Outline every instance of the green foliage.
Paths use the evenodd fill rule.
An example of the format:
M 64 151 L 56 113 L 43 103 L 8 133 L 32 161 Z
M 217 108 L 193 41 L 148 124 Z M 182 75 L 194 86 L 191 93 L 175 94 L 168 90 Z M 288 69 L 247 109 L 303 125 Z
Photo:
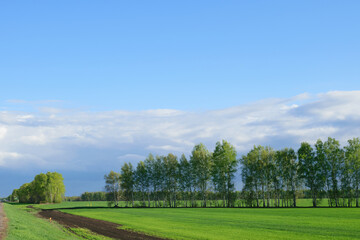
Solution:
M 117 206 L 120 199 L 121 194 L 120 189 L 121 189 L 120 182 L 120 174 L 117 173 L 113 171 L 112 170 L 109 174 L 104 176 L 105 182 L 106 183 L 105 188 L 108 194 L 109 200 L 109 202 L 114 203 L 116 207 Z
M 57 203 L 62 201 L 64 197 L 65 191 L 65 187 L 63 183 L 63 179 L 62 175 L 56 172 L 49 172 L 45 174 L 42 173 L 35 176 L 34 180 L 30 183 L 26 183 L 22 185 L 19 189 L 15 189 L 12 194 L 11 197 L 12 200 L 18 199 L 20 203 Z
M 188 161 L 183 153 L 179 161 L 176 155 L 170 153 L 166 156 L 154 156 L 150 154 L 144 161 L 140 161 L 134 169 L 131 163 L 126 163 L 122 166 L 120 174 L 115 176 L 115 171 L 105 176 L 107 192 L 114 193 L 115 205 L 121 199 L 126 201 L 126 206 L 139 207 L 175 207 L 179 206 L 192 207 L 222 206 L 227 207 L 297 207 L 297 198 L 305 196 L 312 199 L 313 207 L 317 207 L 322 198 L 327 198 L 329 206 L 337 207 L 342 206 L 352 207 L 355 199 L 356 206 L 359 206 L 360 165 L 360 139 L 349 140 L 349 145 L 342 149 L 338 141 L 330 137 L 324 142 L 318 139 L 313 148 L 309 143 L 303 142 L 296 153 L 291 147 L 275 151 L 269 146 L 256 146 L 239 160 L 234 147 L 228 141 L 217 142 L 213 154 L 202 144 L 195 145 Z M 235 192 L 235 178 L 239 162 L 241 166 L 242 192 Z M 113 190 L 116 185 L 117 191 Z M 23 196 L 27 196 L 25 191 Z
M 235 199 L 231 197 L 234 190 L 234 183 L 235 173 L 237 169 L 238 164 L 238 160 L 236 158 L 237 154 L 234 146 L 227 142 L 228 141 L 223 140 L 222 143 L 217 142 L 213 155 L 213 159 L 212 178 L 215 188 L 223 197 L 223 203 L 228 207 L 233 206 Z
M 120 174 L 120 183 L 122 190 L 123 188 L 125 200 L 128 202 L 131 201 L 133 207 L 134 205 L 134 198 L 135 178 L 135 173 L 133 167 L 131 163 L 126 163 L 122 166 Z
M 206 208 L 206 201 L 207 199 L 206 194 L 209 189 L 209 182 L 211 178 L 212 166 L 213 166 L 212 155 L 202 143 L 201 144 L 195 145 L 191 154 L 190 161 L 190 163 L 194 172 L 194 182 L 196 187 L 202 196 L 202 201 L 203 199 L 202 206 Z
M 83 192 L 78 200 L 85 201 L 106 201 L 107 199 L 106 192 L 85 192 L 84 194 Z

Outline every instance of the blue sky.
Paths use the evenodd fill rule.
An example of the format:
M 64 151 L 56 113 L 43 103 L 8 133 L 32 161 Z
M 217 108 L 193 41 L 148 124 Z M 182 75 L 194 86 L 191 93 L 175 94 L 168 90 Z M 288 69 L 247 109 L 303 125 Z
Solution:
M 40 171 L 56 170 L 66 175 L 69 195 L 102 189 L 103 183 L 102 176 L 125 161 L 140 161 L 150 152 L 162 154 L 172 151 L 189 153 L 193 144 L 203 141 L 211 149 L 217 140 L 228 139 L 236 146 L 239 153 L 245 152 L 254 144 L 270 144 L 277 148 L 288 144 L 295 147 L 303 140 L 313 141 L 320 137 L 326 138 L 330 133 L 344 142 L 349 138 L 360 136 L 357 109 L 360 85 L 360 58 L 360 1 L 141 1 L 2 1 L 0 8 L 0 181 L 9 181 L 7 185 L 0 184 L 0 196 L 6 196 L 14 188 L 27 181 Z
M 358 29 L 360 5 L 358 1 L 184 1 L 68 1 L 7 1 L 0 3 L 0 79 L 2 84 L 0 98 L 3 102 L 10 99 L 32 100 L 61 100 L 72 106 L 101 110 L 112 110 L 116 109 L 137 110 L 164 108 L 191 110 L 222 108 L 271 97 L 290 97 L 304 92 L 315 93 L 337 90 L 352 90 L 359 87 L 360 33 Z

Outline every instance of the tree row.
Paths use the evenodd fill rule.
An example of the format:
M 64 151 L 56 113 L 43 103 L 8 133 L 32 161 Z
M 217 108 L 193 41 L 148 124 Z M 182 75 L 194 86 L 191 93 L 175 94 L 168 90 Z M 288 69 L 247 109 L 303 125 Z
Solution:
M 118 207 L 119 201 L 125 201 L 127 206 L 135 206 L 134 201 L 140 201 L 140 207 L 205 207 L 209 206 L 216 207 L 296 207 L 298 198 L 304 194 L 311 197 L 313 206 L 317 207 L 322 198 L 326 198 L 330 207 L 344 207 L 359 206 L 360 164 L 360 143 L 359 138 L 350 139 L 347 145 L 342 148 L 337 140 L 329 138 L 325 142 L 318 140 L 313 147 L 308 142 L 303 142 L 297 151 L 291 148 L 286 148 L 276 151 L 270 147 L 256 146 L 238 160 L 235 147 L 226 141 L 217 142 L 214 151 L 210 152 L 203 144 L 195 145 L 188 160 L 184 154 L 179 158 L 170 152 L 167 156 L 154 156 L 150 154 L 144 161 L 140 161 L 135 168 L 131 163 L 124 163 L 119 173 L 112 171 L 105 177 L 106 184 L 105 188 L 112 202 Z M 235 191 L 235 184 L 242 187 L 242 191 Z

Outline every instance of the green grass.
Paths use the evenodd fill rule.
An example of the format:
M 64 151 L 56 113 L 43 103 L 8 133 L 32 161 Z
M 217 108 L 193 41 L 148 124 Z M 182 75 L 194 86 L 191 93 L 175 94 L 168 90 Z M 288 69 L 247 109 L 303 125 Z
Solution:
M 109 221 L 124 225 L 125 228 L 143 232 L 154 235 L 177 239 L 360 239 L 360 209 L 348 209 L 344 208 L 338 209 L 315 209 L 311 208 L 295 209 L 202 209 L 171 209 L 85 209 L 63 210 L 62 211 L 73 214 Z
M 89 230 L 80 228 L 70 228 L 70 230 L 64 228 L 60 225 L 53 221 L 50 224 L 50 221 L 40 218 L 34 215 L 38 212 L 33 209 L 27 208 L 28 204 L 4 204 L 4 209 L 6 214 L 9 221 L 8 226 L 8 235 L 6 240 L 45 240 L 54 239 L 59 240 L 63 239 L 70 240 L 86 239 L 93 240 L 108 240 L 111 239 L 94 233 Z
M 95 240 L 111 240 L 111 238 L 110 238 L 96 234 L 87 229 L 81 228 L 70 228 L 70 230 L 82 239 Z
M 32 214 L 33 210 L 26 208 L 26 205 L 16 205 L 4 204 L 4 209 L 8 219 L 8 235 L 6 240 L 22 240 L 20 239 L 33 240 L 64 239 L 68 240 L 75 239 L 81 239 L 71 234 L 64 229 L 59 225 L 53 222 L 51 223 L 44 219 L 39 218 Z

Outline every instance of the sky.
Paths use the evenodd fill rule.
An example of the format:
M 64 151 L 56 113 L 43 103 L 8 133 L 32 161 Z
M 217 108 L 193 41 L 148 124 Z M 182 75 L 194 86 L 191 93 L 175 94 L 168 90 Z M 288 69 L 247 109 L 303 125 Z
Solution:
M 270 145 L 277 149 L 285 147 L 298 147 L 303 140 L 313 143 L 319 138 L 335 137 L 344 145 L 347 139 L 360 136 L 360 58 L 360 1 L 135 1 L 80 1 L 1 1 L 0 7 L 0 197 L 6 196 L 40 172 L 57 171 L 64 175 L 68 195 L 78 195 L 86 191 L 101 191 L 104 186 L 103 176 L 111 170 L 118 171 L 124 162 L 136 163 L 145 158 L 148 153 L 161 154 L 172 153 L 189 155 L 194 145 L 203 142 L 211 151 L 219 140 L 226 139 L 236 147 L 239 156 L 249 151 L 254 144 Z

